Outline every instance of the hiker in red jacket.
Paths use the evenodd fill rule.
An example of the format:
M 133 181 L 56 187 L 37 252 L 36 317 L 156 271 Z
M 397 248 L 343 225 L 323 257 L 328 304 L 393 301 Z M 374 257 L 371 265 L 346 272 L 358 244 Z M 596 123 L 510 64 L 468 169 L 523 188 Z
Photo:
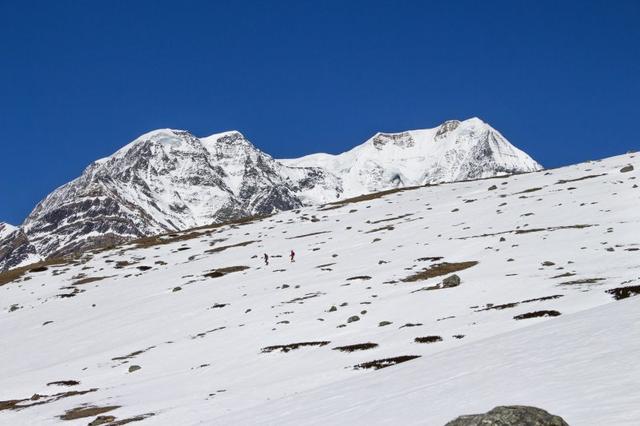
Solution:
M 295 262 L 295 252 L 292 250 L 291 249 L 290 256 L 290 260 L 292 263 Z

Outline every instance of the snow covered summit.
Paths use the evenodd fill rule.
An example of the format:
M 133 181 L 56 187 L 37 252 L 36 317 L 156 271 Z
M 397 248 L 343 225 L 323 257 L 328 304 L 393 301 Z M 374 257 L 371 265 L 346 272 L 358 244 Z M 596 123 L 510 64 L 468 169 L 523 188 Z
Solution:
M 230 131 L 200 138 L 184 130 L 160 129 L 142 135 L 110 156 L 96 161 L 86 168 L 81 176 L 55 190 L 37 205 L 22 225 L 23 243 L 29 245 L 29 252 L 44 258 L 63 256 L 164 232 L 171 232 L 256 215 L 263 215 L 391 188 L 470 179 L 539 170 L 541 166 L 511 144 L 498 132 L 482 121 L 475 118 L 463 121 L 449 121 L 434 129 L 409 131 L 395 134 L 379 133 L 364 143 L 340 155 L 316 154 L 293 160 L 276 160 L 258 149 L 238 131 Z M 17 256 L 20 250 L 0 250 L 0 270 L 24 264 L 26 258 Z
M 315 154 L 292 160 L 280 160 L 286 165 L 306 167 L 319 167 L 332 173 L 340 179 L 346 196 L 350 196 L 387 189 L 393 186 L 400 187 L 483 178 L 497 175 L 536 171 L 543 167 L 529 156 L 509 143 L 499 132 L 478 118 L 472 118 L 464 121 L 448 121 L 433 129 L 415 130 L 398 133 L 378 133 L 364 143 L 347 152 L 338 155 L 322 154 Z

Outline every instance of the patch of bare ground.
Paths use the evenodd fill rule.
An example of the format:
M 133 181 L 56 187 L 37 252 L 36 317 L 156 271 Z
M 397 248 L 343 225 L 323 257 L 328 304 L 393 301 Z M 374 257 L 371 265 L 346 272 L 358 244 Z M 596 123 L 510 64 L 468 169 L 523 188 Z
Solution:
M 574 276 L 576 275 L 575 273 L 567 272 L 565 273 L 553 276 L 550 278 L 553 279 L 562 278 Z
M 314 268 L 320 269 L 327 268 L 336 264 L 337 263 L 329 263 L 327 264 L 319 265 Z
M 443 340 L 442 337 L 435 335 L 431 335 L 433 336 L 416 337 L 414 340 L 415 343 L 426 343 L 426 344 L 439 342 Z
M 367 342 L 368 343 L 353 344 L 351 345 L 341 346 L 333 348 L 333 350 L 337 350 L 343 352 L 351 352 L 365 350 L 372 349 L 379 346 L 377 343 Z
M 257 215 L 228 221 L 194 228 L 180 233 L 172 233 L 146 237 L 131 241 L 127 244 L 133 246 L 123 250 L 126 251 L 139 248 L 145 248 L 189 240 L 200 237 L 204 235 L 210 235 L 212 230 L 228 226 L 235 227 L 239 225 L 244 225 L 265 219 L 271 215 Z
M 47 386 L 75 386 L 80 384 L 80 382 L 76 380 L 64 380 L 62 381 L 56 381 L 48 383 L 47 382 Z
M 218 268 L 204 274 L 205 277 L 210 278 L 214 278 L 221 277 L 230 273 L 243 271 L 249 269 L 249 267 L 247 266 L 232 266 L 230 267 Z
M 584 180 L 598 177 L 608 175 L 605 173 L 602 174 L 588 175 L 579 178 L 569 179 L 560 180 L 555 183 L 556 184 L 565 184 L 570 182 L 574 182 Z
M 294 343 L 283 345 L 278 345 L 268 346 L 261 349 L 261 353 L 269 353 L 275 351 L 280 351 L 284 353 L 303 347 L 311 346 L 320 347 L 330 344 L 330 341 L 312 341 L 310 342 L 302 342 Z
M 392 194 L 399 192 L 420 188 L 420 186 L 414 186 L 410 187 L 396 188 L 384 191 L 368 194 L 366 194 L 346 199 L 326 204 L 320 211 L 333 209 L 341 207 L 347 205 L 376 199 Z
M 74 420 L 82 418 L 91 417 L 120 408 L 121 406 L 112 405 L 114 406 L 106 406 L 102 407 L 94 406 L 83 406 L 74 408 L 66 411 L 65 414 L 59 416 L 60 419 L 65 420 Z
M 577 225 L 557 226 L 542 228 L 520 229 L 504 231 L 492 233 L 487 233 L 483 234 L 460 237 L 454 239 L 462 240 L 478 238 L 482 238 L 495 236 L 507 234 L 524 234 L 537 232 L 552 231 L 568 229 L 582 229 L 590 227 L 600 226 L 596 224 L 579 224 Z
M 467 261 L 465 262 L 452 263 L 446 262 L 435 264 L 421 271 L 402 279 L 401 282 L 415 282 L 424 280 L 435 277 L 446 275 L 455 272 L 470 268 L 480 263 L 476 261 Z
M 484 308 L 476 310 L 475 312 L 479 312 L 491 310 L 500 310 L 512 308 L 517 306 L 521 304 L 557 299 L 563 297 L 563 295 L 553 295 L 549 296 L 546 296 L 538 298 L 530 299 L 521 301 L 495 305 L 493 304 L 487 304 Z
M 331 233 L 331 231 L 318 231 L 320 232 L 316 232 L 305 234 L 295 236 L 286 238 L 287 239 L 296 239 L 308 237 L 312 236 L 325 234 L 327 233 Z
M 540 187 L 534 187 L 516 193 L 513 195 L 528 193 L 535 192 L 540 190 L 544 188 Z
M 151 346 L 144 349 L 135 351 L 127 355 L 121 356 L 116 357 L 112 358 L 112 361 L 127 361 L 136 357 L 139 355 L 148 351 L 155 348 L 157 346 Z
M 209 254 L 218 253 L 234 247 L 243 247 L 260 241 L 252 240 L 249 241 L 242 242 L 235 244 L 227 245 L 225 246 L 215 247 L 211 249 L 206 250 L 205 253 Z
M 94 282 L 100 281 L 111 277 L 107 276 L 102 276 L 100 277 L 91 277 L 83 278 L 73 282 L 72 285 L 79 285 L 88 284 Z
M 634 296 L 639 295 L 640 293 L 640 285 L 636 285 L 630 286 L 621 287 L 610 289 L 605 292 L 612 295 L 615 300 L 620 300 Z
M 58 393 L 50 395 L 44 395 L 34 394 L 31 398 L 7 400 L 0 401 L 0 411 L 9 410 L 17 411 L 34 406 L 41 405 L 57 401 L 66 398 L 85 394 L 97 391 L 97 387 L 92 389 L 81 391 L 71 391 Z
M 324 295 L 326 293 L 319 292 L 316 292 L 312 293 L 308 293 L 303 296 L 299 297 L 297 297 L 288 301 L 283 302 L 284 304 L 299 303 L 303 303 L 305 300 L 317 297 L 321 295 Z
M 601 281 L 605 280 L 605 278 L 584 278 L 586 279 L 581 279 L 569 281 L 567 281 L 557 284 L 559 286 L 570 286 L 577 285 L 592 284 L 596 284 Z
M 402 219 L 413 215 L 413 213 L 409 213 L 405 214 L 389 218 L 382 219 L 374 221 L 367 221 L 367 223 L 374 224 L 391 221 Z
M 144 414 L 143 414 L 127 418 L 110 422 L 107 426 L 119 426 L 135 422 L 143 421 L 144 420 L 155 415 L 155 413 L 146 413 Z
M 347 281 L 357 280 L 361 280 L 366 281 L 364 280 L 369 280 L 372 278 L 369 276 L 364 275 L 360 276 L 356 276 L 348 278 L 347 277 Z
M 535 232 L 552 231 L 567 229 L 582 229 L 599 225 L 587 224 L 578 224 L 576 225 L 559 226 L 542 228 L 523 229 L 515 230 L 514 233 L 517 234 L 523 234 Z
M 561 315 L 561 313 L 555 310 L 540 310 L 514 316 L 513 318 L 517 320 L 521 320 L 525 319 L 543 317 L 556 317 Z
M 199 333 L 193 336 L 191 336 L 191 339 L 203 338 L 204 337 L 208 334 L 217 331 L 222 330 L 226 328 L 225 326 L 221 326 L 213 329 L 208 330 L 204 332 Z
M 404 355 L 400 356 L 370 361 L 355 365 L 353 368 L 356 370 L 363 369 L 372 369 L 376 370 L 389 367 L 394 365 L 412 360 L 421 357 L 418 355 Z
M 383 231 L 390 231 L 395 229 L 394 226 L 390 225 L 386 225 L 386 226 L 376 228 L 366 231 L 365 234 Z
M 4 285 L 22 278 L 26 273 L 34 273 L 46 271 L 51 266 L 60 266 L 70 264 L 70 259 L 54 258 L 48 260 L 16 268 L 0 273 L 0 286 Z
M 417 262 L 432 261 L 430 262 L 437 261 L 444 259 L 440 256 L 436 256 L 434 257 L 424 257 L 416 259 Z

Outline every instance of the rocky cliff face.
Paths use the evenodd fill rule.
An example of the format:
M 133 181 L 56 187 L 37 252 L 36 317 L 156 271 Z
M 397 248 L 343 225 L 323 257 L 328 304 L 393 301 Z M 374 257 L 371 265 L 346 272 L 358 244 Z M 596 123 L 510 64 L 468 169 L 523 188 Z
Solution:
M 76 179 L 57 189 L 40 202 L 19 229 L 14 229 L 0 241 L 0 270 L 11 268 L 35 259 L 65 255 L 155 234 L 180 230 L 252 215 L 262 215 L 395 187 L 487 177 L 499 174 L 534 171 L 542 168 L 526 154 L 514 147 L 496 131 L 478 119 L 450 121 L 436 128 L 391 134 L 379 133 L 358 147 L 339 155 L 317 154 L 293 160 L 276 160 L 254 147 L 241 133 L 234 131 L 198 138 L 186 131 L 162 129 L 141 136 L 109 157 L 94 162 Z
M 13 226 L 0 221 L 0 270 L 13 268 L 23 264 L 34 262 L 40 259 L 36 252 L 36 248 L 30 243 L 28 238 L 22 229 Z

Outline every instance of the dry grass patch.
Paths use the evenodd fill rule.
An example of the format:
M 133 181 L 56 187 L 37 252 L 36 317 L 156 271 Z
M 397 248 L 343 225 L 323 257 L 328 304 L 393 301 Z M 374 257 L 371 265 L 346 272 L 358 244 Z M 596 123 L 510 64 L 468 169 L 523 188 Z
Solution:
M 103 413 L 109 412 L 121 407 L 116 405 L 112 406 L 99 407 L 95 406 L 77 407 L 66 411 L 64 415 L 59 416 L 60 419 L 65 420 L 74 420 L 82 418 L 91 417 L 99 415 Z
M 415 282 L 425 280 L 431 278 L 445 275 L 470 268 L 478 264 L 478 261 L 468 261 L 464 262 L 452 263 L 447 262 L 439 263 L 431 266 L 421 271 L 411 275 L 401 280 L 404 282 Z
M 268 346 L 261 349 L 261 353 L 269 353 L 275 351 L 280 351 L 284 353 L 303 347 L 311 346 L 320 347 L 330 344 L 330 341 L 313 341 L 311 342 L 302 342 L 294 343 L 283 345 L 278 345 Z
M 427 343 L 425 344 L 440 342 L 443 340 L 441 336 L 431 335 L 433 336 L 416 337 L 414 340 L 415 343 Z
M 232 267 L 227 267 L 215 269 L 203 275 L 206 277 L 209 278 L 214 278 L 221 277 L 230 273 L 242 271 L 249 269 L 251 269 L 247 266 L 230 266 Z
M 370 361 L 355 365 L 353 368 L 357 370 L 362 369 L 372 369 L 376 370 L 389 367 L 394 365 L 412 360 L 421 357 L 418 355 L 405 355 L 401 356 Z
M 247 246 L 254 243 L 260 241 L 252 240 L 250 241 L 240 242 L 240 243 L 223 246 L 217 247 L 215 247 L 211 249 L 206 250 L 205 253 L 209 254 L 218 253 L 226 250 L 230 248 Z
M 343 352 L 351 352 L 365 350 L 372 349 L 379 346 L 377 343 L 368 342 L 366 343 L 355 344 L 351 345 L 341 346 L 333 348 L 333 350 L 337 350 Z
M 297 235 L 299 236 L 289 237 L 285 239 L 296 239 L 303 238 L 311 236 L 319 235 L 329 233 L 331 233 L 331 231 L 318 231 L 320 232 L 315 232 L 307 234 Z
M 366 194 L 346 199 L 326 204 L 322 210 L 328 210 L 340 207 L 347 205 L 376 199 L 392 194 L 399 192 L 416 189 L 422 186 L 413 186 L 411 187 L 396 188 L 379 192 L 368 194 Z
M 606 291 L 607 293 L 613 295 L 614 300 L 621 300 L 630 297 L 635 296 L 640 294 L 640 285 L 636 285 L 634 286 L 630 286 L 614 288 Z
M 67 265 L 71 263 L 70 259 L 56 258 L 55 258 L 16 268 L 0 273 L 0 286 L 17 280 L 23 277 L 26 273 L 46 271 L 50 266 Z
M 7 400 L 0 401 L 0 411 L 9 410 L 17 411 L 34 406 L 41 405 L 57 401 L 66 398 L 85 394 L 97 391 L 97 387 L 92 389 L 81 391 L 71 391 L 59 393 L 51 395 L 44 395 L 34 394 L 31 398 Z
M 103 280 L 107 278 L 111 278 L 108 276 L 104 276 L 102 277 L 91 277 L 83 278 L 73 282 L 72 285 L 81 285 L 99 281 Z
M 518 315 L 514 316 L 513 318 L 517 320 L 530 319 L 528 318 L 550 317 L 556 317 L 561 315 L 562 314 L 558 311 L 554 310 L 539 310 L 541 311 L 536 311 Z

